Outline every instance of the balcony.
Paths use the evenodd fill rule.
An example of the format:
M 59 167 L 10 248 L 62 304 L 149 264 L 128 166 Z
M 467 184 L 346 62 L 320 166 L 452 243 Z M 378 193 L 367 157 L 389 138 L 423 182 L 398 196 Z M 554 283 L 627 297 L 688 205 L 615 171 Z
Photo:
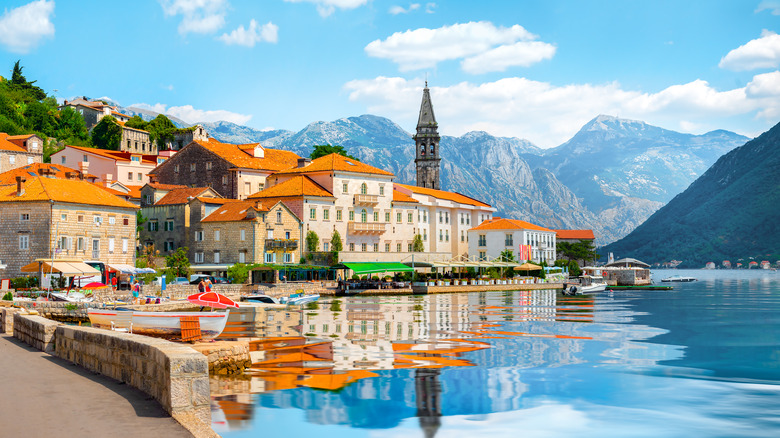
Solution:
M 360 194 L 354 194 L 354 205 L 370 206 L 374 206 L 379 203 L 379 199 L 378 195 Z
M 273 249 L 294 250 L 298 248 L 298 239 L 266 239 L 265 244 L 266 250 Z
M 381 234 L 385 233 L 386 229 L 386 223 L 373 222 L 348 222 L 348 233 L 353 234 Z

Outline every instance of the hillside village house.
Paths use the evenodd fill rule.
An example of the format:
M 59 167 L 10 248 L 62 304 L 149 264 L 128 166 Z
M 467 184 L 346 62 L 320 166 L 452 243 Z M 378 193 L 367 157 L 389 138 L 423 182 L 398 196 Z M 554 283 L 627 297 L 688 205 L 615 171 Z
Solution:
M 19 176 L 29 179 L 31 177 L 40 176 L 63 179 L 79 179 L 94 183 L 99 180 L 97 176 L 87 173 L 65 166 L 46 163 L 35 163 L 13 169 L 0 174 L 0 186 L 5 185 L 11 185 L 16 184 L 16 177 Z
M 15 184 L 0 186 L 0 258 L 7 266 L 3 276 L 13 277 L 21 275 L 21 268 L 39 258 L 63 258 L 85 260 L 99 260 L 109 263 L 134 265 L 134 251 L 136 216 L 138 207 L 114 196 L 93 183 L 76 179 L 58 179 L 38 176 L 26 178 L 17 175 Z
M 132 117 L 118 112 L 116 107 L 106 104 L 101 101 L 91 101 L 85 98 L 77 98 L 70 101 L 65 101 L 59 108 L 70 107 L 80 113 L 84 119 L 86 127 L 90 132 L 104 117 L 109 115 L 115 118 L 122 130 L 122 134 L 120 144 L 120 151 L 147 154 L 157 154 L 157 145 L 151 142 L 149 132 L 139 129 L 129 127 L 124 124 Z
M 417 254 L 418 259 L 445 260 L 466 253 L 467 246 L 456 239 L 461 228 L 460 218 L 464 224 L 491 217 L 495 210 L 488 205 L 459 194 L 392 183 L 394 174 L 337 154 L 332 154 L 312 160 L 301 159 L 296 167 L 274 173 L 268 179 L 268 188 L 252 195 L 249 199 L 282 200 L 303 222 L 302 236 L 313 230 L 319 237 L 318 251 L 332 251 L 331 240 L 334 229 L 339 231 L 344 246 L 339 261 L 411 261 L 414 235 L 421 234 L 426 254 Z
M 6 172 L 12 169 L 36 163 L 43 163 L 43 140 L 35 134 L 9 136 L 7 133 L 0 132 L 0 173 Z
M 174 133 L 173 141 L 166 141 L 165 145 L 167 150 L 179 151 L 192 142 L 197 140 L 202 141 L 208 141 L 209 135 L 205 128 L 199 124 L 186 129 L 181 130 L 178 132 Z
M 525 221 L 502 218 L 496 218 L 487 220 L 468 230 L 468 254 L 481 260 L 498 258 L 503 251 L 511 250 L 516 261 L 521 262 L 529 261 L 538 263 L 543 262 L 553 264 L 556 259 L 556 231 L 545 228 Z
M 65 148 L 51 156 L 51 163 L 68 166 L 80 166 L 80 163 L 87 163 L 86 170 L 98 176 L 102 181 L 111 182 L 118 182 L 128 187 L 136 186 L 139 188 L 149 181 L 148 173 L 160 164 L 167 160 L 174 152 L 165 151 L 159 155 L 144 154 L 67 145 Z
M 179 151 L 152 171 L 152 182 L 173 185 L 183 185 L 191 187 L 211 187 L 223 197 L 235 199 L 243 199 L 264 188 L 267 176 L 274 172 L 294 167 L 300 157 L 292 152 L 265 148 L 258 144 L 249 144 L 239 145 L 222 143 L 212 138 L 205 140 L 195 140 Z
M 585 230 L 554 230 L 556 233 L 556 238 L 557 242 L 577 243 L 589 241 L 591 244 L 595 240 L 595 236 L 592 230 L 587 229 Z
M 147 183 L 141 187 L 140 191 L 141 199 L 141 206 L 144 207 L 152 206 L 159 201 L 172 190 L 187 188 L 187 186 L 179 185 L 173 185 L 154 183 Z

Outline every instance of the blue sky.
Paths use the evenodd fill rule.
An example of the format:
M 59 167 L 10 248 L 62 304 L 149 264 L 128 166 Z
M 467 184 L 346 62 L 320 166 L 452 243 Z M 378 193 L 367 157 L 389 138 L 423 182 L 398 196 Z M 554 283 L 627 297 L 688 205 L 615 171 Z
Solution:
M 572 1 L 450 1 L 422 2 L 371 0 L 152 0 L 127 2 L 44 0 L 4 0 L 0 18 L 0 75 L 9 76 L 14 61 L 21 59 L 25 75 L 61 99 L 77 96 L 108 97 L 124 106 L 135 105 L 166 112 L 190 122 L 227 120 L 260 129 L 268 128 L 298 130 L 315 121 L 326 121 L 369 113 L 391 118 L 409 132 L 414 130 L 424 81 L 427 77 L 441 133 L 455 136 L 474 130 L 527 139 L 541 147 L 554 147 L 567 140 L 585 123 L 600 113 L 638 120 L 682 132 L 700 133 L 723 128 L 754 137 L 780 121 L 780 13 L 780 1 Z

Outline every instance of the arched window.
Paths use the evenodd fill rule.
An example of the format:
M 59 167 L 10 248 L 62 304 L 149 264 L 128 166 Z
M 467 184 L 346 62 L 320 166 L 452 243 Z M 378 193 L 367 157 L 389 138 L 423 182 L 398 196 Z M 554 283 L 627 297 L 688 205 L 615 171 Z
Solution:
M 360 192 L 362 194 L 367 194 L 367 187 L 366 183 L 362 183 L 361 185 Z
M 421 155 L 423 155 L 424 156 L 426 151 L 425 150 L 425 146 L 423 143 L 420 147 L 420 151 Z
M 367 221 L 367 213 L 365 209 L 362 209 L 361 214 L 361 222 L 366 223 Z
M 435 153 L 435 146 L 436 145 L 432 144 L 430 146 L 430 151 L 431 155 L 434 155 Z

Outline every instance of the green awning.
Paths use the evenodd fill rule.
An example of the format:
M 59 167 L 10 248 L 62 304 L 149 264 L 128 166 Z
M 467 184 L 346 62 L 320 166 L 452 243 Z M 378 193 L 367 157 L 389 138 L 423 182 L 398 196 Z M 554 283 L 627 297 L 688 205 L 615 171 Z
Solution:
M 356 275 L 386 272 L 412 272 L 415 270 L 401 263 L 395 262 L 349 262 L 342 264 L 352 270 Z

